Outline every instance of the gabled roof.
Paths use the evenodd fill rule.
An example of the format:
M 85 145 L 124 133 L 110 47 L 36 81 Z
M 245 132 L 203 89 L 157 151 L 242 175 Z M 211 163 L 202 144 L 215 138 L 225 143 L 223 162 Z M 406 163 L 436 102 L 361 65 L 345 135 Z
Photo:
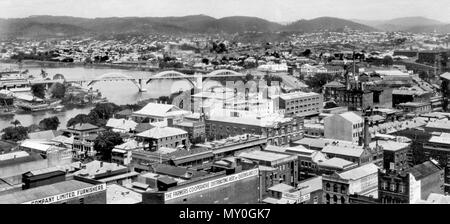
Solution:
M 450 72 L 446 72 L 446 73 L 440 75 L 440 77 L 445 79 L 450 80 Z
M 336 116 L 340 116 L 349 121 L 352 123 L 359 123 L 363 122 L 363 118 L 355 113 L 353 112 L 347 112 L 343 113 Z
M 91 124 L 89 123 L 80 123 L 66 128 L 70 129 L 68 130 L 84 131 L 96 129 L 100 128 L 99 127 Z
M 110 118 L 112 119 L 109 119 L 106 125 L 106 127 L 109 127 L 115 129 L 123 130 L 127 131 L 134 130 L 138 124 L 132 120 L 120 119 Z
M 191 112 L 182 110 L 176 106 L 168 104 L 148 103 L 145 107 L 140 110 L 133 113 L 133 114 L 154 117 L 161 117 L 161 118 L 165 117 L 176 116 L 180 115 L 189 114 Z
M 44 131 L 29 133 L 28 135 L 29 139 L 38 139 L 49 140 L 55 138 L 57 135 L 56 131 L 52 130 L 46 130 L 48 131 Z

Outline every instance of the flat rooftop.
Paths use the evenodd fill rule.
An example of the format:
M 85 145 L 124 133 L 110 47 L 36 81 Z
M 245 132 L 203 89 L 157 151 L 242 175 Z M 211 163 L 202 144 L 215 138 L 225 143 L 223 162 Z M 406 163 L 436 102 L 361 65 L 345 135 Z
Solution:
M 120 186 L 116 184 L 112 184 L 107 186 L 107 204 L 137 204 L 142 202 L 142 194 L 133 191 L 127 188 Z
M 281 154 L 272 152 L 262 151 L 254 151 L 250 152 L 245 152 L 240 154 L 239 157 L 246 158 L 246 159 L 264 161 L 269 161 L 271 162 L 289 158 L 289 157 L 293 157 L 291 155 Z
M 5 194 L 0 196 L 0 204 L 19 204 L 29 202 L 35 200 L 57 195 L 86 188 L 91 187 L 96 185 L 76 180 L 69 180 L 67 181 L 61 182 L 49 185 L 47 185 L 17 192 Z

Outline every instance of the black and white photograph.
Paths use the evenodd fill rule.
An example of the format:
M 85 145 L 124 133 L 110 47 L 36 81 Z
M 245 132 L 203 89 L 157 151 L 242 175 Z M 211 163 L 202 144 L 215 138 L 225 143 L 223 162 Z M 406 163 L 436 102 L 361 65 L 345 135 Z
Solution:
M 94 204 L 178 206 L 170 210 L 179 222 L 196 220 L 215 223 L 219 220 L 263 220 L 273 218 L 280 205 L 301 206 L 356 204 L 450 204 L 450 0 L 127 0 L 0 0 L 0 204 Z M 233 205 L 219 211 L 211 208 Z

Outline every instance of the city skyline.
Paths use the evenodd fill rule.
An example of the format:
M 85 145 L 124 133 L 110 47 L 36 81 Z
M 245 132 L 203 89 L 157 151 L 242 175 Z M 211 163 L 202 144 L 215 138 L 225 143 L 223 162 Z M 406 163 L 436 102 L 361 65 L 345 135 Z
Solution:
M 126 1 L 122 0 L 110 0 L 106 5 L 105 1 L 69 0 L 65 1 L 55 0 L 26 0 L 22 1 L 0 0 L 0 10 L 1 18 L 20 18 L 38 15 L 71 16 L 89 18 L 114 17 L 159 17 L 197 15 L 202 14 L 217 18 L 232 16 L 244 16 L 257 17 L 271 21 L 281 23 L 292 22 L 302 19 L 311 19 L 325 16 L 346 19 L 373 20 L 386 20 L 403 17 L 414 17 L 419 16 L 437 20 L 446 23 L 450 23 L 450 18 L 447 13 L 450 8 L 450 2 L 443 0 L 432 1 L 416 0 L 413 5 L 409 0 L 400 0 L 386 4 L 386 0 L 374 2 L 355 0 L 345 0 L 337 2 L 329 0 L 315 1 L 311 2 L 287 0 L 264 0 L 260 1 L 252 0 L 239 1 L 235 0 L 226 1 L 212 0 L 195 0 L 186 2 L 178 0 L 157 1 L 151 0 L 147 1 L 141 0 Z M 396 8 L 401 10 L 391 10 Z

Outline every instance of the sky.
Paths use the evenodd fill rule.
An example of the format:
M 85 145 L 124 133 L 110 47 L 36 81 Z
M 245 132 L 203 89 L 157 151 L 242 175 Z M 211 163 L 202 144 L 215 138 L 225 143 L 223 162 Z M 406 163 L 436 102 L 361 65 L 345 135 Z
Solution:
M 182 16 L 203 14 L 218 18 L 229 16 L 253 16 L 276 22 L 290 22 L 302 19 L 310 19 L 323 16 L 337 17 L 347 19 L 382 20 L 411 16 L 422 16 L 450 23 L 450 0 L 0 0 L 0 18 L 16 18 L 27 17 L 31 15 L 48 15 L 71 16 L 91 18 L 100 17 L 124 17 L 128 16 L 147 17 Z

